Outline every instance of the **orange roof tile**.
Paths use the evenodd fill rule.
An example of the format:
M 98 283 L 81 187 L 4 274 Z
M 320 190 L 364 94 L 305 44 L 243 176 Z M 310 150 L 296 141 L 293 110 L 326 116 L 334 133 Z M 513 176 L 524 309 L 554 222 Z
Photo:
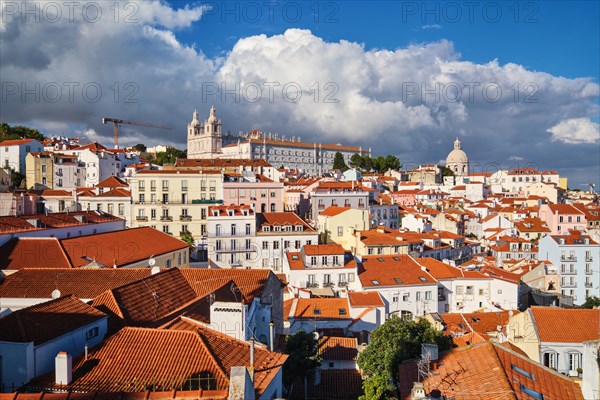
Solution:
M 9 342 L 19 342 L 24 343 L 33 342 L 36 346 L 46 342 L 107 317 L 104 313 L 90 306 L 70 294 L 50 301 L 38 304 L 12 312 L 4 317 L 0 318 L 0 341 Z
M 35 139 L 18 139 L 14 140 L 7 140 L 0 142 L 0 146 L 7 146 L 20 145 L 32 142 Z
M 304 253 L 308 256 L 333 255 L 340 255 L 345 253 L 345 251 L 341 245 L 333 243 L 328 244 L 322 244 L 308 245 L 304 245 L 302 249 Z
M 53 290 L 58 289 L 63 295 L 71 294 L 81 299 L 91 299 L 99 295 L 103 292 L 149 276 L 152 271 L 148 268 L 127 268 L 117 269 L 111 268 L 101 269 L 43 268 L 37 269 L 27 268 L 6 276 L 0 285 L 0 298 L 50 298 Z
M 119 178 L 114 176 L 110 176 L 101 182 L 96 185 L 97 188 L 129 188 L 129 186 L 126 182 Z
M 135 228 L 61 240 L 62 245 L 74 267 L 80 267 L 90 264 L 93 260 L 109 267 L 116 265 L 117 267 L 149 259 L 150 257 L 188 248 L 188 244 L 171 236 L 150 227 Z
M 451 266 L 433 258 L 416 258 L 417 263 L 426 268 L 427 272 L 436 279 L 455 279 L 459 278 L 472 279 L 489 279 L 489 277 L 478 271 L 473 271 Z
M 532 361 L 528 358 L 505 347 L 489 342 L 483 342 L 441 353 L 438 361 L 431 364 L 430 374 L 421 380 L 427 394 L 457 399 L 524 399 L 533 398 L 526 393 L 538 392 L 541 398 L 583 400 L 581 389 L 577 383 L 552 370 Z M 413 383 L 419 381 L 417 362 L 409 361 L 399 365 L 400 399 L 409 399 Z
M 259 227 L 258 232 L 264 232 L 262 227 L 267 226 L 302 226 L 302 232 L 315 232 L 313 228 L 311 227 L 299 217 L 296 213 L 292 212 L 273 212 L 271 213 L 264 213 L 258 214 L 257 223 Z M 293 232 L 295 233 L 299 232 L 294 229 Z M 283 232 L 277 232 L 280 233 L 285 233 Z
M 582 211 L 570 204 L 557 204 L 551 203 L 546 205 L 547 206 L 548 206 L 552 213 L 556 213 L 566 215 L 576 215 L 585 214 Z
M 307 378 L 307 395 L 305 398 L 304 389 L 304 379 L 299 377 L 293 384 L 292 391 L 289 396 L 290 399 L 302 399 L 306 398 L 313 399 L 357 399 L 363 394 L 362 385 L 362 380 L 360 371 L 353 369 L 324 369 L 320 371 L 320 384 L 315 384 L 314 372 L 310 372 Z
M 130 198 L 131 196 L 131 191 L 125 189 L 119 188 L 115 188 L 97 195 L 96 197 L 121 197 Z
M 351 207 L 330 206 L 325 209 L 325 210 L 321 211 L 319 215 L 321 215 L 331 217 L 335 216 L 351 209 Z
M 319 339 L 317 353 L 324 360 L 356 360 L 358 353 L 357 347 L 358 345 L 358 341 L 356 337 L 344 337 L 324 336 Z
M 352 307 L 382 307 L 385 305 L 379 293 L 371 291 L 369 292 L 349 292 L 348 295 L 349 300 Z
M 289 308 L 290 311 L 288 312 L 289 318 L 306 318 L 313 319 L 317 318 L 322 319 L 351 319 L 349 311 L 348 298 L 300 298 L 298 299 L 290 299 L 285 301 L 284 310 Z M 289 315 L 292 311 L 294 309 L 294 315 Z
M 0 269 L 19 270 L 26 268 L 71 268 L 71 264 L 63 248 L 59 239 L 50 237 L 43 237 L 37 238 L 31 237 L 23 237 L 12 239 L 0 248 Z
M 541 341 L 546 342 L 573 343 L 581 343 L 584 341 L 596 339 L 600 338 L 600 309 L 566 309 L 554 307 L 544 307 L 534 306 L 529 309 L 533 317 Z
M 363 287 L 368 287 L 372 288 L 390 286 L 413 285 L 436 285 L 437 281 L 426 271 L 424 271 L 414 259 L 407 255 L 382 255 L 378 256 L 365 256 L 359 266 L 359 278 Z

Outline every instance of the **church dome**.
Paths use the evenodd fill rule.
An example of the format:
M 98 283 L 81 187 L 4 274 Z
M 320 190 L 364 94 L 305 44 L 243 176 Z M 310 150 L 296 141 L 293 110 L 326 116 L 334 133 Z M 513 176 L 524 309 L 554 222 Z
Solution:
M 196 109 L 193 114 L 193 118 L 191 124 L 192 127 L 200 126 L 200 122 L 198 118 L 198 113 Z
M 446 166 L 458 174 L 463 174 L 467 172 L 468 164 L 468 157 L 465 152 L 461 148 L 461 141 L 457 138 L 454 143 L 454 148 L 448 155 L 446 159 Z

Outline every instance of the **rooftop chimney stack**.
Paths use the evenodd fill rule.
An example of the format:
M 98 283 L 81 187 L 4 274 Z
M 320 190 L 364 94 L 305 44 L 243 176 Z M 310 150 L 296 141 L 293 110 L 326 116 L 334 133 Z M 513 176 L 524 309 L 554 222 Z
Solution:
M 251 340 L 250 338 L 250 368 L 254 368 L 255 358 L 255 345 L 253 337 Z
M 55 380 L 57 385 L 69 385 L 72 381 L 72 356 L 66 352 L 60 351 L 55 359 Z
M 269 323 L 270 337 L 270 344 L 269 349 L 272 353 L 274 350 L 274 324 L 272 321 Z

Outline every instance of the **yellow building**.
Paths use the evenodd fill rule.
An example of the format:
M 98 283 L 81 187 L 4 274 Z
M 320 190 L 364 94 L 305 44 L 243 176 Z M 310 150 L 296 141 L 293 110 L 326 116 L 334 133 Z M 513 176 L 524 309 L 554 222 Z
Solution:
M 28 189 L 52 189 L 54 185 L 53 162 L 52 154 L 48 152 L 40 152 L 36 153 L 28 153 L 26 157 L 26 184 Z
M 324 210 L 318 215 L 317 222 L 317 228 L 321 243 L 336 243 L 341 245 L 348 251 L 353 243 L 353 232 L 356 230 L 364 230 L 369 229 L 370 225 L 368 210 L 364 210 L 347 207 L 331 206 Z

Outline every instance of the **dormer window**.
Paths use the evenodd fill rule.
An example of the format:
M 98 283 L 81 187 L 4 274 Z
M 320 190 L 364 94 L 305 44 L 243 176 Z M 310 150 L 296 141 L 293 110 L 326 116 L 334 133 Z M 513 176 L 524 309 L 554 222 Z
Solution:
M 274 229 L 275 232 L 279 232 L 281 231 L 281 227 L 279 226 L 275 226 Z
M 296 231 L 303 231 L 303 226 L 301 225 L 296 225 L 295 228 Z
M 233 216 L 234 215 L 234 211 L 232 210 L 228 210 L 228 214 L 229 216 Z
M 270 226 L 264 226 L 263 229 L 264 232 L 270 232 Z
M 219 211 L 215 210 L 213 212 L 213 216 L 216 217 L 220 216 L 219 215 Z

